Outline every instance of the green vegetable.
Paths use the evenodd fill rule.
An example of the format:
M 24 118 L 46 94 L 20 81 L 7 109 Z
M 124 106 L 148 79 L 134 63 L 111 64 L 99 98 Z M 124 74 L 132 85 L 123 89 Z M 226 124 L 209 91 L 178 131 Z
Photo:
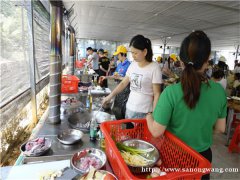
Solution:
M 153 150 L 154 150 L 153 148 L 145 149 L 139 149 L 132 147 L 124 145 L 123 143 L 117 142 L 116 145 L 119 150 L 122 151 L 122 150 L 130 153 L 134 155 L 137 154 L 145 154 L 152 151 Z
M 147 175 L 146 179 L 151 179 L 153 177 L 151 175 Z

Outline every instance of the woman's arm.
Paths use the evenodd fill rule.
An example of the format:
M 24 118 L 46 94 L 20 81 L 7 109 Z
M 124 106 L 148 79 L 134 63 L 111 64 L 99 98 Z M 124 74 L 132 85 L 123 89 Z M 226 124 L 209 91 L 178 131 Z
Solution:
M 112 94 L 110 94 L 106 97 L 103 99 L 102 104 L 104 105 L 110 102 L 113 97 L 114 97 L 121 92 L 126 88 L 130 81 L 128 76 L 125 76 L 118 86 L 110 93 Z
M 161 91 L 161 85 L 159 84 L 153 84 L 153 93 L 154 97 L 153 102 L 153 110 L 154 110 L 158 101 Z
M 104 79 L 112 79 L 123 80 L 125 78 L 123 77 L 118 74 L 116 75 L 108 76 L 104 76 Z
M 225 132 L 226 124 L 226 118 L 220 118 L 222 119 L 218 119 L 215 124 L 214 127 L 214 133 L 224 133 Z
M 166 128 L 167 127 L 160 124 L 155 121 L 154 120 L 152 114 L 153 113 L 148 113 L 146 117 L 148 128 L 153 137 L 158 137 L 164 134 Z
M 101 66 L 103 65 L 100 65 L 100 69 L 105 72 L 107 73 L 109 71 L 105 69 Z

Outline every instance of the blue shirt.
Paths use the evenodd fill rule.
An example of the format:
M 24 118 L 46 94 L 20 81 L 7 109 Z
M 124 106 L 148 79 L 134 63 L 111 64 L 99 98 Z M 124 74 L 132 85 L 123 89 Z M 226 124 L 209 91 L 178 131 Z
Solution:
M 123 77 L 125 77 L 127 70 L 130 64 L 130 63 L 127 58 L 126 60 L 125 58 L 124 62 L 120 62 L 117 67 L 115 71 L 116 73 L 117 71 L 119 75 Z

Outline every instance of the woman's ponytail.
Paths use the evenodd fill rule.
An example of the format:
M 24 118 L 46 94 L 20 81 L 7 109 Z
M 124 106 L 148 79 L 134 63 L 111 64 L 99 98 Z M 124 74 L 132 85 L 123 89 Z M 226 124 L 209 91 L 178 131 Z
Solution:
M 181 77 L 181 81 L 183 92 L 183 98 L 188 107 L 191 109 L 195 107 L 197 102 L 198 102 L 200 96 L 201 78 L 198 76 L 200 76 L 194 68 L 193 65 L 189 64 L 188 64 L 183 71 Z
M 200 70 L 203 66 L 208 60 L 211 50 L 211 43 L 209 39 L 206 34 L 202 31 L 195 31 L 190 34 L 190 35 L 186 37 L 182 43 L 180 50 L 180 58 L 183 63 L 184 63 L 185 67 L 185 68 L 182 73 L 181 78 L 181 82 L 183 93 L 183 98 L 188 107 L 191 109 L 195 108 L 200 96 L 201 86 L 202 81 L 206 80 Z

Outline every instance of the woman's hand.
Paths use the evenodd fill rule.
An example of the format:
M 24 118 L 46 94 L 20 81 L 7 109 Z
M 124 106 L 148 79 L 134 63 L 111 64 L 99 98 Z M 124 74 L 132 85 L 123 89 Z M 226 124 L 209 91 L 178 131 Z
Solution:
M 153 137 L 158 137 L 162 135 L 163 134 L 164 134 L 166 127 L 166 126 L 160 124 L 155 121 L 154 120 L 153 115 L 152 117 L 152 113 L 147 113 L 146 115 L 147 125 L 149 130 Z
M 98 82 L 98 84 L 102 85 L 103 81 L 106 77 L 104 76 L 100 76 Z
M 146 119 L 147 121 L 152 123 L 154 120 L 152 116 L 152 112 L 150 112 L 146 114 Z
M 111 99 L 112 99 L 110 95 L 109 95 L 103 99 L 102 102 L 102 106 L 104 106 L 110 103 Z

